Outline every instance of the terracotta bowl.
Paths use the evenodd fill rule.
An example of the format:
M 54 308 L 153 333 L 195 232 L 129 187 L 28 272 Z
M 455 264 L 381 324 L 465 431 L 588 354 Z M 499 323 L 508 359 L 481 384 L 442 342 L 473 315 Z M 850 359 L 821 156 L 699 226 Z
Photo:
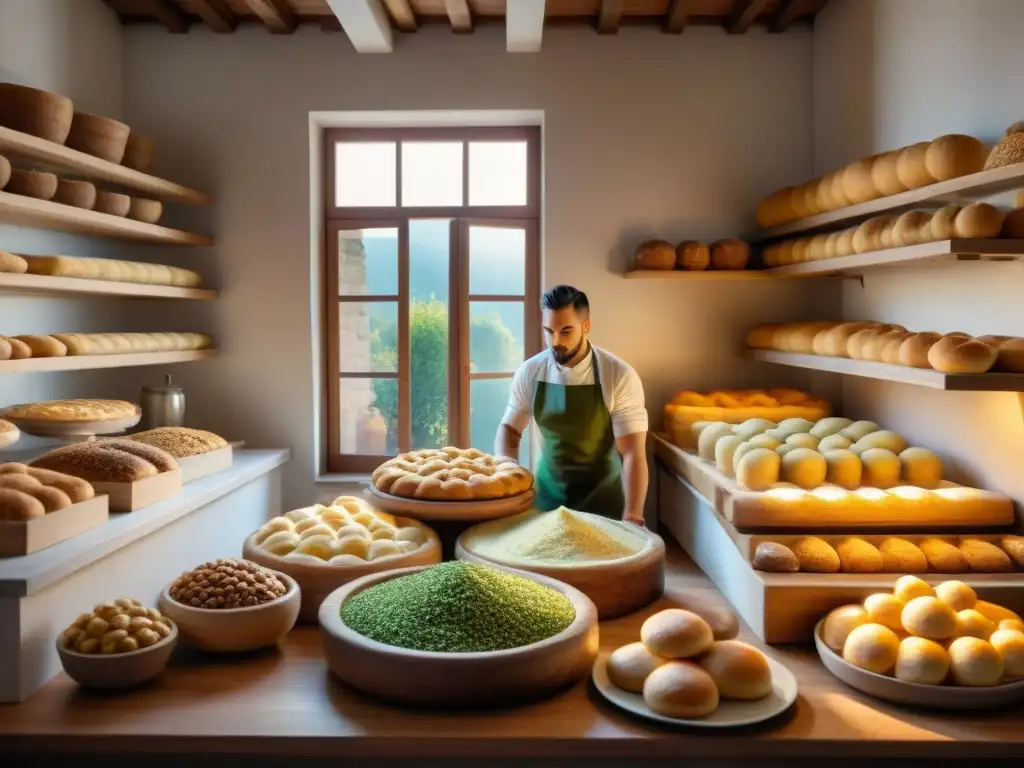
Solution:
M 130 132 L 129 126 L 116 120 L 80 112 L 74 112 L 71 128 L 67 136 L 66 146 L 114 163 L 121 163 Z
M 4 189 L 11 175 L 12 168 L 10 163 L 4 156 L 0 155 L 0 190 Z
M 12 169 L 4 191 L 15 194 L 45 200 L 51 200 L 55 195 L 58 184 L 57 176 L 53 174 L 26 170 Z
M 286 574 L 274 572 L 287 585 L 287 592 L 281 597 L 261 605 L 231 609 L 207 609 L 187 606 L 172 599 L 169 593 L 170 585 L 164 589 L 159 602 L 160 610 L 177 624 L 184 642 L 201 650 L 215 652 L 241 652 L 254 650 L 274 644 L 292 629 L 297 619 L 301 602 L 301 591 L 296 581 Z
M 94 208 L 95 211 L 119 217 L 124 217 L 128 214 L 131 203 L 131 198 L 123 194 L 104 191 L 97 191 L 96 201 Z
M 161 218 L 163 207 L 160 201 L 142 198 L 132 197 L 130 201 L 129 209 L 127 214 L 128 218 L 140 221 L 146 223 L 154 224 Z
M 573 587 L 536 574 L 499 568 L 532 580 L 563 593 L 572 603 L 577 613 L 574 621 L 560 633 L 537 643 L 517 648 L 481 653 L 446 653 L 417 651 L 379 643 L 348 628 L 341 619 L 341 610 L 346 601 L 359 592 L 381 582 L 422 571 L 425 566 L 369 575 L 342 587 L 329 595 L 321 606 L 319 615 L 329 669 L 339 678 L 353 687 L 379 698 L 419 706 L 456 708 L 499 705 L 539 699 L 563 689 L 588 675 L 596 658 L 599 642 L 597 611 L 590 599 Z
M 96 203 L 97 195 L 96 187 L 92 183 L 84 181 L 59 178 L 56 192 L 53 198 L 54 202 L 88 210 L 93 209 Z
M 155 144 L 152 138 L 131 132 L 128 139 L 124 155 L 121 162 L 125 166 L 140 171 L 146 171 L 152 163 L 155 155 Z
M 64 144 L 68 136 L 74 112 L 73 102 L 62 95 L 10 83 L 0 83 L 0 125 L 9 128 L 59 144 Z
M 57 651 L 65 671 L 75 682 L 84 687 L 112 689 L 132 687 L 154 678 L 164 670 L 176 645 L 179 635 L 177 627 L 172 623 L 170 635 L 151 646 L 127 653 L 104 655 L 83 654 L 61 647 L 60 637 L 57 641 Z

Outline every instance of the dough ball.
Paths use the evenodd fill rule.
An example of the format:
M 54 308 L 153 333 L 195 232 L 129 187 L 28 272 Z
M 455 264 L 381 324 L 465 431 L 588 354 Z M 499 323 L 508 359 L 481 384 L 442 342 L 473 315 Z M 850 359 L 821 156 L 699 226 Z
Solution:
M 741 487 L 753 491 L 762 491 L 766 490 L 778 481 L 781 463 L 781 459 L 775 451 L 764 448 L 754 448 L 742 456 L 736 468 L 736 478 Z
M 852 445 L 850 450 L 859 455 L 869 449 L 876 448 L 885 449 L 897 455 L 907 448 L 908 443 L 904 437 L 890 430 L 878 430 L 865 436 Z
M 610 681 L 618 688 L 635 693 L 642 693 L 645 680 L 656 669 L 668 661 L 649 652 L 642 642 L 634 642 L 619 648 L 612 653 L 608 661 L 607 670 Z
M 871 433 L 879 430 L 879 426 L 873 422 L 864 420 L 854 422 L 839 431 L 838 434 L 842 435 L 853 442 L 856 442 Z
M 955 580 L 948 580 L 935 587 L 935 595 L 955 611 L 959 612 L 974 608 L 977 602 L 977 595 L 973 588 L 961 581 Z
M 1009 556 L 1000 548 L 989 542 L 972 538 L 963 538 L 960 543 L 960 550 L 972 571 L 983 573 L 1012 572 L 1014 568 Z
M 852 444 L 849 439 L 837 434 L 833 434 L 820 439 L 817 448 L 818 451 L 825 454 L 829 451 L 849 448 Z
M 1003 226 L 1004 212 L 1000 209 L 986 203 L 973 203 L 966 206 L 960 211 L 955 220 L 955 230 L 958 238 L 993 238 L 998 237 Z
M 787 443 L 782 443 L 776 450 L 779 456 L 783 458 L 790 452 L 799 448 L 799 446 Z
M 899 216 L 894 225 L 892 233 L 893 247 L 903 247 L 918 244 L 926 241 L 925 237 L 930 237 L 930 230 L 931 214 L 925 211 L 913 210 Z
M 1012 611 L 1004 607 L 979 599 L 973 607 L 983 615 L 998 624 L 1005 620 L 1022 621 L 1021 617 Z
M 946 679 L 950 668 L 950 657 L 946 650 L 939 644 L 929 639 L 917 637 L 906 637 L 899 645 L 895 669 L 895 678 L 907 682 L 930 685 L 939 685 Z
M 736 426 L 733 430 L 734 434 L 748 440 L 755 436 L 773 428 L 776 426 L 775 422 L 759 418 L 751 418 Z
M 998 630 L 1012 630 L 1024 633 L 1024 622 L 1011 619 L 1003 619 L 998 624 Z
M 925 573 L 928 569 L 928 562 L 923 552 L 914 544 L 904 539 L 896 538 L 887 538 L 879 546 L 883 561 L 883 567 L 886 572 L 897 573 Z
M 961 637 L 952 642 L 948 649 L 951 661 L 951 670 L 955 682 L 960 685 L 978 687 L 997 685 L 1003 675 L 1004 663 L 1000 654 L 989 642 L 973 637 Z
M 957 615 L 947 604 L 932 596 L 923 596 L 914 598 L 907 603 L 903 611 L 901 619 L 904 628 L 911 634 L 916 636 L 939 640 L 950 638 L 955 636 L 957 629 Z
M 765 656 L 759 649 L 737 640 L 725 640 L 713 644 L 711 648 L 699 661 L 700 665 L 713 679 L 722 698 L 741 700 L 758 700 L 770 694 L 772 690 L 772 682 L 771 669 Z
M 900 181 L 897 172 L 897 160 L 902 150 L 895 150 L 876 155 L 872 162 L 871 173 L 873 185 L 882 196 L 894 195 L 906 190 L 906 186 Z
M 833 449 L 823 455 L 827 466 L 826 477 L 827 482 L 834 484 L 848 490 L 855 490 L 861 486 L 863 469 L 860 457 L 847 449 Z M 824 440 L 833 439 L 831 437 Z
M 958 625 L 956 633 L 956 637 L 967 636 L 987 640 L 998 628 L 996 624 L 974 609 L 965 609 L 957 612 L 957 619 Z
M 718 440 L 732 434 L 731 425 L 721 422 L 716 422 L 706 427 L 701 431 L 698 442 L 698 453 L 700 457 L 706 461 L 715 462 L 715 446 Z
M 928 583 L 916 576 L 908 575 L 899 578 L 895 583 L 893 591 L 895 595 L 901 599 L 904 603 L 908 603 L 912 600 L 918 597 L 933 597 L 937 594 L 934 589 Z
M 901 615 L 905 606 L 899 598 L 890 593 L 879 593 L 869 596 L 864 602 L 864 608 L 867 613 L 869 623 L 880 624 L 897 632 L 902 632 L 903 628 L 901 620 Z
M 854 233 L 852 242 L 854 253 L 861 253 L 877 251 L 882 249 L 881 234 L 892 217 L 886 216 L 877 216 L 867 220 L 858 226 Z
M 991 635 L 988 641 L 1002 657 L 1004 668 L 1004 674 L 1007 678 L 1016 679 L 1024 677 L 1024 632 L 1011 629 L 1000 629 Z
M 928 538 L 917 543 L 919 547 L 925 555 L 931 569 L 940 573 L 963 573 L 968 571 L 969 567 L 958 547 L 946 541 L 936 538 Z
M 788 436 L 785 440 L 786 443 L 799 447 L 809 449 L 813 451 L 818 449 L 819 439 L 807 433 L 796 433 Z
M 665 664 L 652 672 L 643 685 L 643 698 L 648 707 L 655 712 L 664 716 L 679 718 L 699 718 L 709 715 L 717 709 L 719 700 L 719 693 L 714 681 L 702 668 L 693 663 L 676 661 Z
M 734 455 L 737 448 L 746 441 L 743 437 L 736 435 L 729 435 L 718 440 L 715 445 L 715 463 L 718 470 L 728 477 L 733 477 L 733 472 Z
M 860 454 L 862 465 L 862 485 L 884 489 L 898 485 L 900 480 L 901 466 L 898 456 L 890 450 L 879 448 L 869 448 Z
M 648 650 L 655 655 L 668 659 L 687 658 L 701 654 L 711 647 L 714 640 L 711 628 L 705 620 L 696 614 L 682 609 L 666 609 L 648 618 L 641 627 L 641 640 Z
M 844 196 L 854 204 L 866 202 L 881 197 L 881 192 L 875 188 L 872 172 L 874 158 L 863 158 L 847 165 L 842 172 L 842 188 Z
M 865 540 L 857 537 L 847 537 L 836 544 L 835 548 L 840 560 L 842 571 L 848 573 L 876 573 L 883 571 L 883 562 L 881 554 L 877 548 Z
M 1013 535 L 1006 535 L 1000 541 L 1000 546 L 1019 566 L 1024 567 L 1024 537 Z
M 818 487 L 825 482 L 827 471 L 827 464 L 824 456 L 809 448 L 798 448 L 788 452 L 781 460 L 781 479 L 785 482 L 789 482 L 808 490 Z
M 931 142 L 921 142 L 904 148 L 897 159 L 896 166 L 898 181 L 907 189 L 915 189 L 932 184 L 936 180 L 928 173 L 925 157 Z
M 809 432 L 815 423 L 803 418 L 788 418 L 778 422 L 778 428 L 785 430 L 789 434 L 805 433 Z
M 771 450 L 773 450 L 780 446 L 780 441 L 766 432 L 762 434 L 753 436 L 748 442 L 753 448 L 765 448 Z
M 867 623 L 853 629 L 847 638 L 842 653 L 844 659 L 855 666 L 879 674 L 888 674 L 896 664 L 900 642 L 898 636 L 890 629 L 879 624 Z
M 766 572 L 789 573 L 798 572 L 800 568 L 799 560 L 790 548 L 782 544 L 774 542 L 760 542 L 757 546 L 751 561 L 753 569 Z
M 939 182 L 978 172 L 983 169 L 987 155 L 984 145 L 975 137 L 958 134 L 951 134 L 938 137 L 930 143 L 925 153 L 925 164 L 927 173 Z
M 802 571 L 816 573 L 837 573 L 841 566 L 839 555 L 829 543 L 819 537 L 804 537 L 791 544 L 791 548 L 798 559 Z
M 809 434 L 821 439 L 837 434 L 842 430 L 853 424 L 852 420 L 840 417 L 827 417 L 818 421 L 808 430 Z
M 901 481 L 905 484 L 927 489 L 938 488 L 942 481 L 943 471 L 941 460 L 935 453 L 925 448 L 919 447 L 909 447 L 898 454 L 901 466 Z
M 832 610 L 826 618 L 822 630 L 822 639 L 829 648 L 838 653 L 842 653 L 844 646 L 849 635 L 854 629 L 862 625 L 870 623 L 869 615 L 862 605 L 847 605 Z
M 955 221 L 962 208 L 960 205 L 952 204 L 943 207 L 934 213 L 931 220 L 930 225 L 931 240 L 935 241 L 952 239 L 956 237 Z

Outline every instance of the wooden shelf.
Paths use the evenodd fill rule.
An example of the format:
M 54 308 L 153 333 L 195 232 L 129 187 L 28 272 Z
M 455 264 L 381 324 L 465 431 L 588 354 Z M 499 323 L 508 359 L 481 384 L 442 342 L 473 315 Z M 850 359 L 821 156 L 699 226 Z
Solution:
M 220 292 L 210 289 L 190 288 L 111 281 L 23 274 L 0 273 L 0 293 L 19 295 L 25 294 L 54 296 L 71 295 L 119 296 L 124 297 L 199 300 L 212 300 L 218 298 Z
M 1024 188 L 1024 162 L 968 175 L 851 206 L 758 231 L 746 238 L 750 243 L 806 233 L 828 227 L 832 225 L 864 219 L 883 212 L 896 211 L 927 204 L 932 206 L 982 199 L 1003 192 Z
M 959 374 L 946 374 L 938 371 L 855 359 L 763 350 L 747 350 L 747 357 L 764 362 L 908 384 L 950 391 L 995 391 L 1024 392 L 1024 374 L 1009 373 Z
M 801 277 L 806 275 L 790 275 L 774 274 L 774 270 L 752 269 L 731 271 L 723 270 L 694 271 L 680 270 L 635 270 L 624 273 L 624 278 L 632 280 L 669 281 L 691 281 L 696 282 L 774 279 L 785 277 Z
M 216 356 L 218 351 L 214 349 L 165 352 L 55 357 L 0 361 L 0 374 L 13 374 L 43 372 L 85 370 L 167 364 L 204 360 Z
M 64 231 L 71 233 L 153 243 L 196 246 L 214 245 L 214 240 L 209 237 L 78 208 L 48 201 L 0 192 L 0 221 L 14 225 Z
M 952 239 L 833 258 L 800 263 L 764 270 L 767 275 L 782 277 L 838 276 L 856 277 L 865 272 L 881 268 L 910 264 L 975 261 L 1014 261 L 1024 256 L 1024 240 L 1014 239 Z
M 50 169 L 74 172 L 75 177 L 112 183 L 131 190 L 144 193 L 150 197 L 166 201 L 199 204 L 209 204 L 211 199 L 202 193 L 185 187 L 93 156 L 46 140 L 0 126 L 0 153 L 37 161 Z

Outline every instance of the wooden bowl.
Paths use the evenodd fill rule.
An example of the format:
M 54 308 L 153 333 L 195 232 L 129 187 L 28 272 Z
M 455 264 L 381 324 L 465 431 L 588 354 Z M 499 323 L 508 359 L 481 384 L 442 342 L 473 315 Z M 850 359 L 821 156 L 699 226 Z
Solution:
M 289 576 L 279 572 L 275 574 L 287 585 L 287 592 L 279 598 L 261 605 L 231 609 L 207 609 L 187 606 L 172 599 L 169 593 L 170 585 L 164 589 L 160 599 L 160 610 L 177 624 L 184 642 L 201 650 L 215 652 L 237 652 L 250 651 L 274 644 L 292 629 L 297 619 L 301 601 L 301 593 L 298 584 Z
M 0 83 L 0 125 L 18 131 L 59 144 L 64 144 L 70 131 L 74 110 L 72 101 L 64 96 L 50 92 L 9 83 Z
M 119 217 L 126 217 L 130 208 L 131 198 L 124 194 L 102 191 L 97 191 L 96 202 L 94 208 L 95 211 Z
M 0 155 L 0 190 L 4 189 L 8 181 L 9 181 L 12 169 L 10 162 L 4 156 Z
M 149 137 L 131 132 L 127 141 L 125 152 L 121 162 L 126 167 L 140 171 L 146 171 L 152 163 L 155 155 L 155 142 Z
M 414 525 L 422 529 L 427 537 L 425 544 L 415 551 L 367 562 L 363 565 L 335 565 L 298 562 L 268 552 L 255 545 L 256 531 L 243 544 L 243 558 L 275 571 L 286 574 L 298 582 L 301 592 L 300 622 L 316 623 L 320 606 L 326 597 L 341 586 L 370 574 L 411 567 L 434 565 L 442 561 L 441 543 L 435 531 L 419 522 L 408 518 L 398 518 L 401 527 Z
M 45 200 L 51 200 L 56 192 L 58 184 L 57 176 L 50 173 L 16 169 L 12 169 L 5 190 L 9 193 Z
M 647 540 L 642 549 L 630 556 L 608 561 L 583 562 L 568 564 L 545 564 L 500 559 L 482 554 L 475 549 L 477 540 L 482 536 L 516 524 L 526 518 L 549 513 L 531 511 L 514 517 L 483 523 L 468 530 L 459 537 L 455 549 L 455 557 L 459 560 L 526 571 L 560 581 L 577 589 L 591 599 L 597 608 L 599 620 L 603 621 L 631 614 L 645 607 L 661 597 L 664 591 L 664 573 L 665 547 L 663 539 L 654 533 L 635 528 L 635 532 Z M 630 524 L 615 521 L 606 522 L 626 526 Z
M 346 601 L 359 592 L 381 582 L 422 571 L 425 566 L 369 575 L 341 587 L 324 600 L 319 613 L 328 665 L 331 671 L 346 683 L 366 693 L 392 701 L 419 706 L 450 708 L 505 704 L 542 698 L 578 681 L 589 673 L 597 654 L 599 638 L 596 609 L 590 599 L 572 587 L 536 574 L 500 568 L 561 592 L 571 601 L 576 611 L 576 618 L 566 629 L 551 638 L 519 648 L 480 653 L 446 653 L 411 650 L 379 643 L 349 629 L 341 619 L 341 609 Z
M 160 201 L 142 198 L 131 197 L 130 202 L 129 209 L 127 214 L 128 218 L 147 223 L 154 224 L 161 218 L 163 207 Z
M 66 142 L 68 147 L 114 163 L 120 163 L 123 158 L 130 132 L 129 126 L 113 119 L 75 111 Z
M 84 181 L 59 178 L 56 192 L 53 198 L 54 202 L 88 210 L 93 209 L 96 203 L 97 195 L 96 187 L 92 183 Z
M 929 685 L 907 682 L 859 668 L 848 662 L 826 645 L 822 637 L 823 618 L 815 628 L 814 637 L 817 650 L 822 663 L 832 674 L 848 686 L 871 696 L 901 704 L 948 710 L 976 710 L 1005 707 L 1024 699 L 1024 679 L 991 687 L 971 687 L 951 685 Z
M 482 521 L 511 516 L 530 509 L 535 495 L 532 489 L 525 493 L 500 499 L 483 501 L 438 501 L 424 500 L 395 496 L 379 490 L 370 483 L 364 492 L 364 496 L 373 506 L 388 513 L 423 520 L 470 521 Z
M 172 621 L 170 634 L 152 646 L 125 653 L 105 655 L 82 654 L 62 647 L 60 636 L 57 641 L 57 650 L 64 670 L 75 682 L 84 687 L 109 689 L 126 688 L 141 684 L 159 675 L 165 668 L 176 645 L 180 633 Z

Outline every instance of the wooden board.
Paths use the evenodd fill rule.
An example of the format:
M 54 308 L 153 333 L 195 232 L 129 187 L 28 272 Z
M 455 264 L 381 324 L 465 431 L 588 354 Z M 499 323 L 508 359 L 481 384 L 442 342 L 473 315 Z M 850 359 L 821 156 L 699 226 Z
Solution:
M 490 501 L 427 501 L 394 496 L 380 491 L 370 483 L 364 492 L 365 497 L 374 506 L 383 511 L 422 520 L 455 521 L 482 521 L 505 517 L 520 513 L 530 508 L 534 498 L 534 490 L 515 496 Z
M 144 298 L 198 300 L 211 300 L 219 298 L 219 292 L 215 290 L 112 281 L 28 274 L 0 273 L 0 293 L 15 295 L 62 296 L 68 295 L 77 296 L 117 296 L 129 298 Z
M 214 244 L 213 238 L 206 236 L 168 228 L 157 225 L 37 199 L 0 192 L 0 221 L 13 225 L 69 232 L 74 234 L 121 239 L 131 241 L 190 246 L 209 246 Z
M 208 452 L 200 455 L 176 459 L 182 476 L 182 485 L 186 484 L 231 467 L 233 463 L 233 448 L 229 445 L 224 448 Z
M 46 548 L 106 523 L 108 519 L 108 496 L 98 495 L 93 498 L 28 521 L 0 521 L 0 557 L 14 557 L 27 555 Z
M 8 128 L 0 126 L 0 154 L 38 161 L 32 167 L 44 166 L 49 169 L 71 171 L 75 178 L 112 183 L 157 199 L 174 202 L 207 204 L 212 201 L 202 193 L 124 166 L 110 162 L 86 153 Z
M 91 482 L 96 492 L 109 495 L 109 509 L 113 512 L 132 512 L 172 497 L 180 493 L 182 487 L 181 470 L 177 469 L 158 474 L 132 483 L 114 482 Z
M 861 489 L 849 493 L 834 486 L 824 486 L 812 492 L 790 489 L 783 491 L 753 492 L 742 489 L 734 480 L 725 476 L 712 464 L 670 443 L 662 435 L 654 435 L 656 456 L 712 503 L 716 511 L 740 530 L 746 532 L 785 529 L 806 531 L 851 530 L 904 531 L 936 531 L 1011 526 L 1015 520 L 1014 501 L 1002 495 L 945 482 L 935 492 L 916 489 Z M 926 494 L 927 503 L 913 498 L 901 499 L 900 493 L 911 495 Z M 957 498 L 961 493 L 969 494 L 969 498 Z
M 182 351 L 73 356 L 38 358 L 0 361 L 0 374 L 14 374 L 42 372 L 84 370 L 181 363 L 208 359 L 217 355 L 217 350 L 212 349 Z

